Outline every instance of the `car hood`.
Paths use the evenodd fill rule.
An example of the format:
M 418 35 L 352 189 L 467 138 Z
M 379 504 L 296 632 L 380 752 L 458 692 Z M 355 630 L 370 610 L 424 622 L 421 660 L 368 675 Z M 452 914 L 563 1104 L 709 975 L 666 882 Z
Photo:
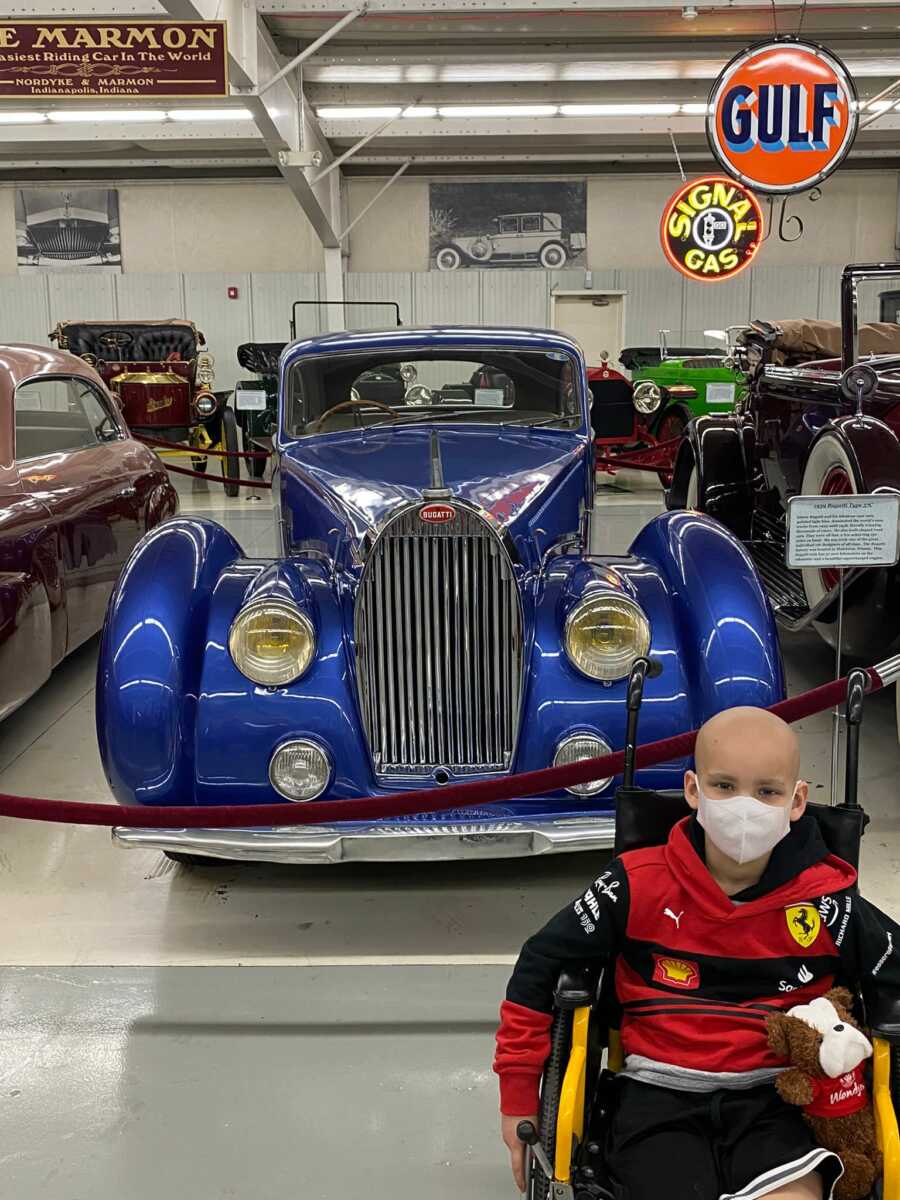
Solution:
M 430 426 L 371 430 L 350 436 L 343 434 L 292 442 L 283 449 L 281 471 L 288 481 L 293 476 L 307 494 L 299 503 L 317 500 L 343 516 L 349 535 L 358 538 L 379 527 L 393 509 L 422 499 L 424 491 L 442 481 L 452 498 L 468 501 L 486 511 L 500 524 L 517 532 L 548 494 L 583 469 L 589 443 L 584 434 L 556 430 L 503 427 L 453 429 Z

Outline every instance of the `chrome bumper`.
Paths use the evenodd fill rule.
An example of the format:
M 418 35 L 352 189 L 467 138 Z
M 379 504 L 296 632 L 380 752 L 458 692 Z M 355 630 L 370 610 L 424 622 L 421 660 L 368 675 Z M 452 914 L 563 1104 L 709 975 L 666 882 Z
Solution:
M 555 853 L 612 849 L 616 818 L 610 816 L 543 820 L 502 820 L 471 823 L 433 823 L 290 827 L 246 829 L 139 829 L 118 826 L 112 830 L 113 841 L 121 846 L 183 853 L 222 859 L 304 864 L 383 861 L 424 861 L 509 858 Z

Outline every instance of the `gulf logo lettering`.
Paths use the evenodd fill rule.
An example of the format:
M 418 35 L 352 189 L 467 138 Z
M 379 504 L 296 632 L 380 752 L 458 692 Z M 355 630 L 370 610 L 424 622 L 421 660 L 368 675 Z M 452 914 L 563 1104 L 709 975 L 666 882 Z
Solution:
M 857 96 L 851 76 L 838 58 L 818 45 L 793 41 L 775 42 L 747 49 L 727 64 L 711 91 L 707 121 L 707 135 L 713 154 L 730 175 L 761 192 L 785 194 L 802 191 L 818 184 L 838 166 L 851 148 L 858 124 Z
M 749 265 L 757 251 L 763 236 L 763 217 L 757 198 L 736 180 L 714 175 L 687 182 L 670 198 L 663 212 L 660 233 L 663 250 L 671 265 L 689 278 L 704 282 L 720 281 L 732 277 Z

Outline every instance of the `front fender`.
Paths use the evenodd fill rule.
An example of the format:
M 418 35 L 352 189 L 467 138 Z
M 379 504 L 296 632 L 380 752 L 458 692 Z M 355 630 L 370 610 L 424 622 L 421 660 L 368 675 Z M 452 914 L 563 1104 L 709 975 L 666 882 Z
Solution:
M 839 437 L 856 469 L 858 489 L 863 492 L 872 492 L 880 490 L 900 491 L 900 439 L 891 427 L 884 422 L 871 416 L 864 416 L 861 420 L 854 416 L 844 416 L 825 426 L 820 433 L 833 432 Z
M 194 802 L 194 733 L 198 692 L 206 646 L 210 600 L 219 575 L 242 554 L 238 543 L 225 529 L 208 519 L 181 517 L 162 523 L 144 537 L 132 553 L 111 596 L 100 647 L 96 695 L 96 714 L 99 748 L 109 786 L 120 803 L 184 804 Z
M 631 546 L 632 556 L 651 565 L 663 577 L 675 627 L 679 668 L 686 680 L 693 724 L 698 725 L 720 710 L 739 705 L 768 706 L 784 698 L 785 686 L 779 643 L 773 613 L 751 558 L 739 540 L 727 528 L 701 513 L 687 511 L 665 513 L 647 524 Z
M 667 507 L 671 510 L 685 508 L 690 475 L 695 465 L 698 473 L 698 508 L 721 521 L 740 538 L 749 538 L 753 499 L 752 488 L 753 429 L 738 416 L 705 415 L 693 420 L 687 427 L 685 440 L 679 450 L 672 483 L 667 499 Z

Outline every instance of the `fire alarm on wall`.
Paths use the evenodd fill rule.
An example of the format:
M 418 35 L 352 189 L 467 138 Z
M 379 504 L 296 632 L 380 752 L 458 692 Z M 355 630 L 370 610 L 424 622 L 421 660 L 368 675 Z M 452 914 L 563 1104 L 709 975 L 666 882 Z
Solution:
M 239 290 L 237 286 L 228 286 L 227 291 L 227 295 L 229 299 L 233 300 L 237 300 L 239 297 Z

